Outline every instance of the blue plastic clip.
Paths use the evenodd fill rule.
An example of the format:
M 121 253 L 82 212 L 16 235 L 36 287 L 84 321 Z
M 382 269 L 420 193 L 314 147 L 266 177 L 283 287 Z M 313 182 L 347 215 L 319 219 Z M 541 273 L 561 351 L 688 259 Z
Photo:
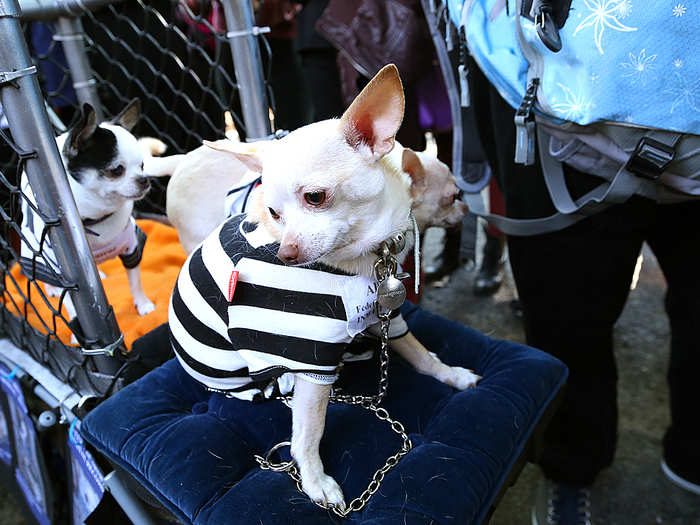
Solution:
M 84 447 L 84 444 L 82 443 L 77 442 L 74 437 L 75 428 L 78 423 L 79 423 L 79 419 L 78 418 L 74 418 L 69 427 L 68 435 L 70 442 L 74 444 L 77 447 Z
M 11 372 L 7 374 L 3 374 L 1 377 L 5 378 L 3 379 L 11 380 L 11 381 L 16 379 L 16 374 L 20 369 L 19 365 L 16 365 L 12 370 Z

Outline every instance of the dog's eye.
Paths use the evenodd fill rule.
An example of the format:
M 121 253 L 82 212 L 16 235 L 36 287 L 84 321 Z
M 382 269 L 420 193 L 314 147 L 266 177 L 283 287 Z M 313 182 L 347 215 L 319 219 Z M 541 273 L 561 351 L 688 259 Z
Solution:
M 315 191 L 313 192 L 308 192 L 304 194 L 304 198 L 307 203 L 312 206 L 317 207 L 321 205 L 325 202 L 326 198 L 326 191 Z
M 124 174 L 125 170 L 124 165 L 120 165 L 115 168 L 109 169 L 105 171 L 107 171 L 107 175 L 112 178 L 116 178 L 120 177 Z
M 440 200 L 441 205 L 446 206 L 450 206 L 454 204 L 458 197 L 458 192 L 457 194 L 456 192 L 449 195 L 447 195 L 443 196 Z
M 278 220 L 280 219 L 280 215 L 273 209 L 270 207 L 268 210 L 273 219 Z

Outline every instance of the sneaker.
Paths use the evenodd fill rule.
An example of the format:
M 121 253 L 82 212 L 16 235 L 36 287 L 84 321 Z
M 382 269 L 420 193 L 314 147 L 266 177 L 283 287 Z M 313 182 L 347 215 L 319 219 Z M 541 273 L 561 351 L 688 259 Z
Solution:
M 546 478 L 542 477 L 538 485 L 531 515 L 533 525 L 592 525 L 590 506 L 590 490 L 586 487 L 577 487 L 555 482 Z
M 443 249 L 432 265 L 425 267 L 424 279 L 426 283 L 431 283 L 437 281 L 450 274 L 460 267 L 463 262 L 460 255 L 461 239 L 461 229 L 455 229 L 445 230 L 445 237 Z M 406 269 L 411 266 L 405 265 Z
M 670 468 L 665 459 L 662 459 L 661 464 L 661 469 L 664 474 L 671 482 L 680 487 L 695 494 L 700 495 L 700 480 L 692 480 L 685 477 L 678 472 L 676 472 Z
M 518 297 L 512 299 L 509 304 L 511 311 L 516 318 L 521 319 L 524 317 L 524 312 L 522 304 Z

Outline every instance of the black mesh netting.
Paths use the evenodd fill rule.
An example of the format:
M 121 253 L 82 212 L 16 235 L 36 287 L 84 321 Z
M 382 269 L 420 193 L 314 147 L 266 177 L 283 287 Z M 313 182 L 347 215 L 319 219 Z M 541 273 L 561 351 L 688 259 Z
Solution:
M 81 393 L 104 393 L 113 379 L 99 373 L 89 357 L 83 355 L 69 344 L 64 344 L 59 336 L 60 331 L 70 334 L 72 329 L 66 314 L 67 291 L 76 289 L 75 283 L 69 282 L 59 273 L 52 256 L 47 256 L 45 248 L 52 228 L 62 227 L 60 219 L 46 214 L 36 206 L 19 184 L 26 160 L 37 156 L 37 152 L 24 151 L 15 144 L 8 129 L 0 129 L 0 141 L 2 148 L 10 151 L 17 160 L 15 167 L 0 172 L 0 182 L 2 229 L 0 240 L 0 289 L 1 293 L 0 328 L 19 347 L 24 349 L 36 360 L 45 365 L 61 380 L 70 384 Z M 62 288 L 54 288 L 59 297 L 57 308 L 48 298 L 48 291 L 32 276 L 37 267 L 43 268 L 61 282 Z M 23 204 L 28 212 L 40 217 L 45 226 L 41 231 L 31 232 L 21 226 Z M 28 269 L 24 274 L 20 273 L 17 263 L 22 255 L 29 261 Z
M 198 147 L 203 140 L 223 137 L 225 129 L 225 113 L 229 112 L 242 139 L 247 135 L 240 114 L 240 105 L 223 10 L 218 2 L 197 2 L 194 13 L 183 0 L 157 0 L 146 2 L 130 0 L 82 16 L 88 60 L 96 81 L 95 87 L 105 115 L 109 118 L 117 114 L 134 98 L 140 99 L 142 116 L 133 132 L 137 137 L 153 136 L 167 144 L 167 154 L 181 153 Z M 0 118 L 0 211 L 3 220 L 0 241 L 0 289 L 1 293 L 0 328 L 16 345 L 28 351 L 34 359 L 48 366 L 56 376 L 82 392 L 104 392 L 113 380 L 96 373 L 91 357 L 84 356 L 68 342 L 63 334 L 76 328 L 69 324 L 64 305 L 68 291 L 76 286 L 64 280 L 58 309 L 48 300 L 46 291 L 31 268 L 34 263 L 60 274 L 55 262 L 44 250 L 50 229 L 62 227 L 59 218 L 46 216 L 21 189 L 20 181 L 26 159 L 42 152 L 23 152 L 13 143 L 11 133 Z M 78 103 L 69 68 L 55 24 L 48 22 L 25 22 L 24 29 L 30 52 L 38 68 L 39 78 L 52 125 L 58 135 L 68 128 L 77 114 Z M 155 179 L 149 196 L 136 204 L 137 213 L 164 215 L 167 178 Z M 34 233 L 35 243 L 20 251 L 20 244 L 27 232 L 21 228 L 23 201 L 26 209 L 40 217 L 45 225 L 43 231 Z M 270 48 L 264 37 L 260 37 L 263 62 L 270 65 Z M 22 255 L 30 260 L 30 271 L 19 274 L 17 263 Z M 268 66 L 264 75 L 269 78 Z

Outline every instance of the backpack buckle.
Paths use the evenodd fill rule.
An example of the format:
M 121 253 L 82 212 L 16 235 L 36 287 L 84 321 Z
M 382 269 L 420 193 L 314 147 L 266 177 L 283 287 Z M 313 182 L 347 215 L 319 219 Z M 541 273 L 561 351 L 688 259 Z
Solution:
M 533 5 L 535 12 L 535 21 L 536 33 L 545 46 L 550 50 L 556 53 L 560 51 L 562 47 L 562 41 L 557 27 L 552 16 L 552 7 L 548 1 L 541 0 Z
M 528 84 L 525 95 L 520 105 L 515 114 L 514 121 L 516 127 L 515 146 L 515 155 L 514 162 L 519 164 L 530 165 L 534 164 L 535 158 L 535 121 L 533 109 L 536 99 L 539 82 L 539 78 L 532 78 Z
M 642 137 L 638 143 L 635 149 L 624 168 L 640 177 L 651 180 L 657 180 L 673 159 L 675 155 L 674 148 L 648 137 Z

